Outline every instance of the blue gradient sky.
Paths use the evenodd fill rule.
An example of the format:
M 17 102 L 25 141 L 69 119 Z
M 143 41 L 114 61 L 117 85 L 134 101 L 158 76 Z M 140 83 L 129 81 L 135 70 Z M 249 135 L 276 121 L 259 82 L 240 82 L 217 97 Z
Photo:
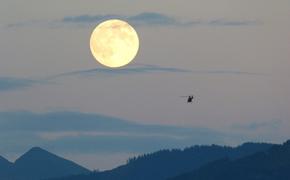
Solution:
M 150 152 L 163 148 L 175 148 L 198 144 L 209 144 L 213 143 L 235 145 L 245 141 L 283 142 L 290 137 L 290 112 L 290 84 L 288 78 L 290 74 L 290 2 L 286 0 L 222 0 L 218 1 L 202 0 L 133 1 L 125 0 L 114 1 L 110 0 L 93 2 L 84 0 L 45 1 L 31 0 L 20 2 L 16 0 L 2 0 L 0 8 L 0 108 L 0 154 L 12 160 L 33 146 L 40 146 L 53 152 L 74 160 L 92 169 L 108 169 L 125 162 L 129 156 Z M 118 18 L 126 20 L 135 27 L 140 37 L 140 50 L 134 62 L 123 69 L 113 70 L 104 68 L 93 59 L 89 49 L 89 37 L 94 27 L 100 22 L 109 18 Z M 180 96 L 194 93 L 197 97 L 197 102 L 189 105 Z

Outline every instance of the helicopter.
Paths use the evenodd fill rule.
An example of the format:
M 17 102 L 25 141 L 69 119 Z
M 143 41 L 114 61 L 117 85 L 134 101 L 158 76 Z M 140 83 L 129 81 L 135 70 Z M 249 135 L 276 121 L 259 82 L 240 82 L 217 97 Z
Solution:
M 194 95 L 189 95 L 187 96 L 179 96 L 182 97 L 186 97 L 187 99 L 187 103 L 191 103 L 196 99 Z

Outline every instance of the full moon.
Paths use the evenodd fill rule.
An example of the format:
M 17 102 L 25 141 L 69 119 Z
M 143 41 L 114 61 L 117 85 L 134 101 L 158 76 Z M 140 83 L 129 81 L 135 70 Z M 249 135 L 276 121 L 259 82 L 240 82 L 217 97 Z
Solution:
M 90 40 L 90 47 L 92 54 L 97 61 L 103 65 L 108 67 L 115 68 L 124 66 L 130 63 L 134 59 L 137 54 L 139 47 L 139 39 L 137 33 L 132 26 L 130 26 L 127 22 L 120 20 L 116 19 L 112 19 L 101 23 L 96 27 L 92 33 Z

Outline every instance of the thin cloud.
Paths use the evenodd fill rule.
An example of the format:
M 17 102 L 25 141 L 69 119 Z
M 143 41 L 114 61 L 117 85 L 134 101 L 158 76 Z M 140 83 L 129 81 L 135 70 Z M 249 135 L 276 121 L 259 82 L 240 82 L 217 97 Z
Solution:
M 157 73 L 185 73 L 200 74 L 211 75 L 209 74 L 218 75 L 235 75 L 260 76 L 264 76 L 268 74 L 264 73 L 259 73 L 243 71 L 235 70 L 193 70 L 181 68 L 170 67 L 166 67 L 155 65 L 141 64 L 137 64 L 139 65 L 125 67 L 125 68 L 112 69 L 106 68 L 100 68 L 81 70 L 62 73 L 46 77 L 37 79 L 29 79 L 10 77 L 0 77 L 0 92 L 6 92 L 10 91 L 23 90 L 27 88 L 30 88 L 36 85 L 51 83 L 55 80 L 61 78 L 78 76 L 81 77 L 95 77 L 95 76 L 103 78 L 124 75 L 144 74 Z
M 87 14 L 72 16 L 68 16 L 61 18 L 63 19 L 49 21 L 35 20 L 24 22 L 13 23 L 6 25 L 6 28 L 18 28 L 28 26 L 45 26 L 54 28 L 58 28 L 73 25 L 73 26 L 82 27 L 95 26 L 96 24 L 109 19 L 121 19 L 127 21 L 131 24 L 135 26 L 167 26 L 186 27 L 199 26 L 222 27 L 229 27 L 250 26 L 262 25 L 262 22 L 257 20 L 231 19 L 225 19 L 221 18 L 211 19 L 205 20 L 207 19 L 186 20 L 163 14 L 155 12 L 144 12 L 138 14 L 129 16 L 117 14 L 91 15 Z
M 249 20 L 225 19 L 221 18 L 211 19 L 181 20 L 181 18 L 178 18 L 164 14 L 153 12 L 145 12 L 138 14 L 129 16 L 117 14 L 91 15 L 87 14 L 72 16 L 66 16 L 61 19 L 57 20 L 46 21 L 38 20 L 34 20 L 23 22 L 11 23 L 4 26 L 7 28 L 19 28 L 29 26 L 46 26 L 55 28 L 64 27 L 64 25 L 73 25 L 79 27 L 95 26 L 97 24 L 103 21 L 110 19 L 121 19 L 127 21 L 131 24 L 135 26 L 168 26 L 185 27 L 196 26 L 231 27 L 248 26 L 252 26 L 261 25 L 263 22 L 256 20 Z
M 115 69 L 103 68 L 99 68 L 83 70 L 69 72 L 47 77 L 47 79 L 54 79 L 63 77 L 76 76 L 85 76 L 104 75 L 101 77 L 107 76 L 112 77 L 110 76 L 123 75 L 137 74 L 156 73 L 183 73 L 189 73 L 192 71 L 191 70 L 179 68 L 169 67 L 165 67 L 154 65 L 137 65 L 139 66 L 128 67 Z
M 233 128 L 242 130 L 253 131 L 264 129 L 276 129 L 280 126 L 282 125 L 283 121 L 281 120 L 273 120 L 271 121 L 261 121 L 253 122 L 246 124 L 236 124 L 232 126 Z
M 220 19 L 216 19 L 218 20 L 205 21 L 204 24 L 210 26 L 253 26 L 261 24 L 262 23 L 256 20 L 232 20 Z
M 191 72 L 190 70 L 178 68 L 168 67 L 164 67 L 153 65 L 138 65 L 140 66 L 136 66 L 116 69 L 103 68 L 91 69 L 75 71 L 64 73 L 59 74 L 46 77 L 37 79 L 30 79 L 10 77 L 0 77 L 0 92 L 4 92 L 20 90 L 33 87 L 35 85 L 51 83 L 54 80 L 58 79 L 58 78 L 74 76 L 85 76 L 83 77 L 98 75 L 103 75 L 100 77 L 110 77 L 118 75 L 138 74 L 155 73 L 167 73 L 165 72 L 172 73 L 186 73 Z
M 219 75 L 217 74 L 224 75 L 243 75 L 258 76 L 263 76 L 268 74 L 266 73 L 261 73 L 249 72 L 245 71 L 233 70 L 205 70 L 203 71 L 192 71 L 193 73 L 206 74 L 214 74 Z
M 39 82 L 34 80 L 28 79 L 19 78 L 5 77 L 0 77 L 0 92 L 7 91 L 18 90 L 33 86 L 34 85 Z
M 101 68 L 82 70 L 69 72 L 47 77 L 47 80 L 52 80 L 65 77 L 77 76 L 84 77 L 98 76 L 99 77 L 110 77 L 122 75 L 142 74 L 155 73 L 186 73 L 199 74 L 212 75 L 210 74 L 217 75 L 237 75 L 258 76 L 264 76 L 268 74 L 264 73 L 257 73 L 244 71 L 234 70 L 193 70 L 180 68 L 168 67 L 164 67 L 156 65 L 150 65 L 142 64 L 137 66 L 136 66 L 117 69 Z
M 94 16 L 90 15 L 70 16 L 64 17 L 61 21 L 61 22 L 66 23 L 79 23 L 77 24 L 84 23 L 98 23 L 105 20 L 112 19 L 123 19 L 136 26 L 141 26 L 145 25 L 156 26 L 161 25 L 159 26 L 170 25 L 177 25 L 182 26 L 187 25 L 192 23 L 190 22 L 183 22 L 173 17 L 158 13 L 152 12 L 145 12 L 132 16 L 116 15 L 112 14 L 106 15 L 96 15 Z
M 112 19 L 123 19 L 136 26 L 145 26 L 143 25 L 152 26 L 166 26 L 170 25 L 177 26 L 229 26 L 252 26 L 261 24 L 262 23 L 256 20 L 233 20 L 221 19 L 207 20 L 183 21 L 174 17 L 159 13 L 153 12 L 145 12 L 132 16 L 116 15 L 112 14 L 106 15 L 94 15 L 96 16 L 90 15 L 68 16 L 63 18 L 61 21 L 62 23 L 79 24 L 89 24 L 93 23 L 95 24 L 105 20 Z

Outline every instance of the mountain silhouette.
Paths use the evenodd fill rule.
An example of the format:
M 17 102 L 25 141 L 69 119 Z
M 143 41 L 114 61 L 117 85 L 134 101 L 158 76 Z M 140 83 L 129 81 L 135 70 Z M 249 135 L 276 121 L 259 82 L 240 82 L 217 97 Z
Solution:
M 8 160 L 1 156 L 0 157 L 0 177 L 4 175 L 8 172 L 12 165 L 12 163 L 8 161 Z
M 12 163 L 8 161 L 8 160 L 1 156 L 0 157 L 0 169 L 7 168 L 11 166 L 12 164 Z
M 288 141 L 282 145 L 275 145 L 266 151 L 258 152 L 252 155 L 234 160 L 226 158 L 210 163 L 204 166 L 199 169 L 176 177 L 171 179 L 172 180 L 215 180 L 219 179 L 226 180 L 286 180 L 290 180 L 290 141 Z
M 7 168 L 2 170 L 1 162 L 5 160 L 0 161 L 0 175 L 0 180 L 37 180 L 50 178 L 67 176 L 76 174 L 89 173 L 90 171 L 83 167 L 82 167 L 71 161 L 64 159 L 38 147 L 34 147 L 24 154 L 13 163 L 8 164 L 6 163 Z
M 127 164 L 119 167 L 112 170 L 101 172 L 97 172 L 87 175 L 80 175 L 64 178 L 59 178 L 56 180 L 164 180 L 168 178 L 173 177 L 186 172 L 192 171 L 193 169 L 197 169 L 206 164 L 223 158 L 236 159 L 261 151 L 265 151 L 272 147 L 272 144 L 253 143 L 247 143 L 240 146 L 234 148 L 225 146 L 219 146 L 215 145 L 207 146 L 195 146 L 181 150 L 164 150 L 156 152 L 151 154 L 147 154 L 140 156 L 136 158 L 129 159 Z

